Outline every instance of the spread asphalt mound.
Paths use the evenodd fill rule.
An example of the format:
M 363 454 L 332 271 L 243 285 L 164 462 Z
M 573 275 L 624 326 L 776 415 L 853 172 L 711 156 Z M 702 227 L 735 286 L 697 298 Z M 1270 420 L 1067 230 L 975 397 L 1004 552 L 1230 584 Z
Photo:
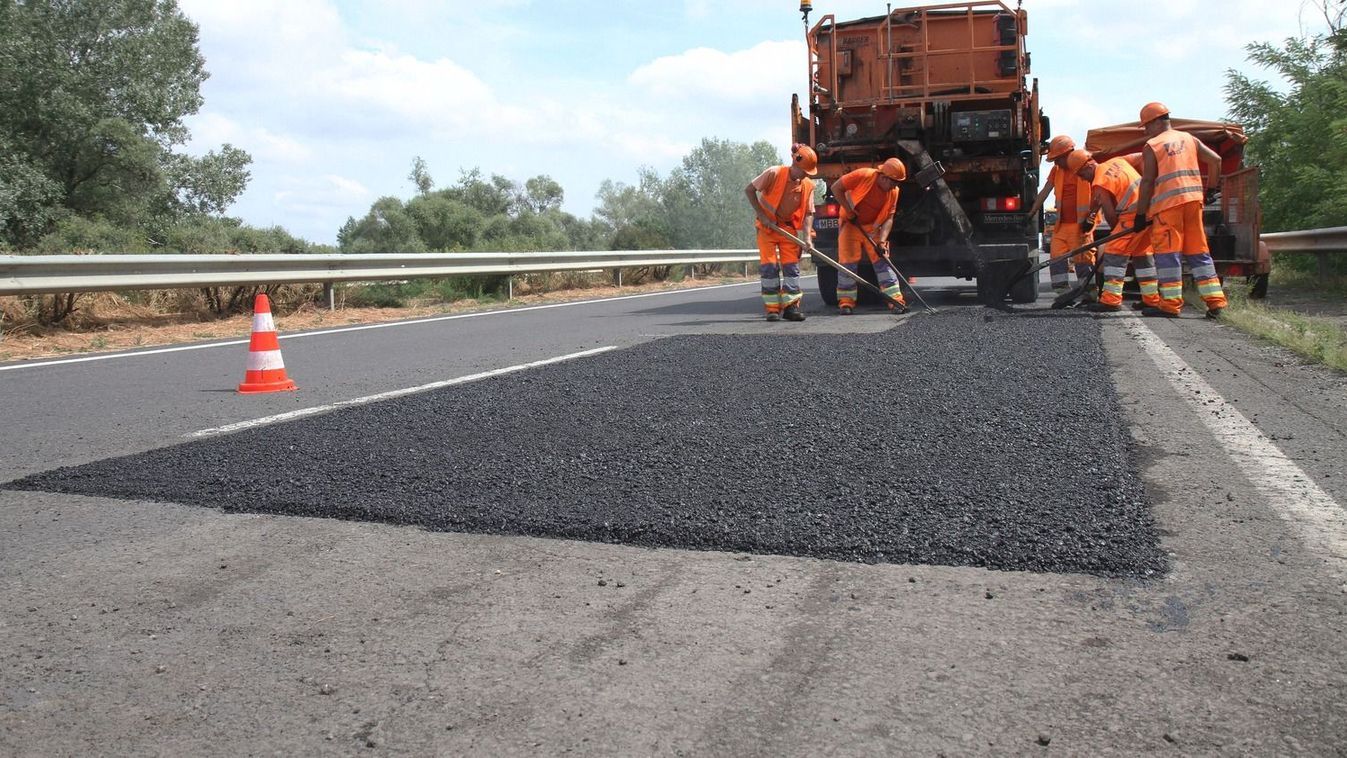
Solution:
M 1024 318 L 973 309 L 918 318 L 884 333 L 849 336 L 790 335 L 785 323 L 779 336 L 689 336 L 668 338 L 581 360 L 37 475 L 7 484 L 7 488 L 189 504 L 235 511 L 387 522 L 447 531 L 539 536 L 647 546 L 791 555 L 851 561 L 975 566 L 996 569 L 1144 577 L 1164 570 L 1165 562 L 1110 380 L 1096 320 L 1076 317 Z

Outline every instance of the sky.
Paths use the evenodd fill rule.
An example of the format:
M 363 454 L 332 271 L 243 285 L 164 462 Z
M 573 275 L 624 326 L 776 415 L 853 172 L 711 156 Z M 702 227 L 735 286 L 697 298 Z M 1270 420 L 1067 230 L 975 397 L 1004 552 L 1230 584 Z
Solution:
M 772 142 L 784 157 L 788 148 L 790 95 L 803 91 L 807 68 L 798 0 L 616 0 L 581 2 L 568 0 L 180 0 L 180 7 L 197 25 L 208 72 L 202 109 L 186 121 L 193 134 L 186 151 L 199 155 L 228 141 L 252 154 L 251 183 L 228 213 L 256 226 L 279 225 L 313 242 L 332 243 L 346 218 L 363 216 L 379 196 L 411 197 L 415 190 L 408 177 L 414 157 L 423 157 L 438 186 L 453 184 L 462 172 L 476 168 L 520 182 L 544 173 L 563 185 L 566 211 L 588 218 L 603 180 L 635 184 L 642 165 L 665 175 L 704 138 Z M 1024 0 L 1034 70 L 1054 132 L 1082 138 L 1088 128 L 1134 120 L 1143 103 L 1160 99 L 1181 117 L 1219 119 L 1227 113 L 1222 90 L 1228 68 L 1269 77 L 1246 62 L 1244 45 L 1323 29 L 1312 5 L 1301 0 L 1168 0 L 1125 6 L 1100 0 Z M 840 20 L 884 14 L 886 4 L 872 0 L 815 0 L 811 24 L 829 12 Z

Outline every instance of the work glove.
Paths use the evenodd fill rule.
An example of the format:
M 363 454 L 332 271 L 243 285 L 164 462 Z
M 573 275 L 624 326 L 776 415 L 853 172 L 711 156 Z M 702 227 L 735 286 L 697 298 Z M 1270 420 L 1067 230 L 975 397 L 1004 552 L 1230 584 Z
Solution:
M 1079 222 L 1079 229 L 1082 234 L 1087 234 L 1093 230 L 1096 222 L 1093 219 L 1087 218 Z
M 1152 221 L 1144 214 L 1138 213 L 1135 217 L 1133 228 L 1133 231 L 1139 231 L 1148 227 Z
M 1218 187 L 1214 187 L 1206 190 L 1204 197 L 1204 205 L 1210 205 L 1216 203 L 1221 196 L 1221 189 Z

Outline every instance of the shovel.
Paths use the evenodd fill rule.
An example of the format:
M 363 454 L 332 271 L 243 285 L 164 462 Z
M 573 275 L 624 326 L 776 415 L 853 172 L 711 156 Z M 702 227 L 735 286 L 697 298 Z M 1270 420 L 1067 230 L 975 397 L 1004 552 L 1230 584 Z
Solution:
M 855 281 L 861 286 L 901 309 L 905 306 L 862 277 L 846 268 L 836 261 L 818 251 L 812 244 L 800 239 L 776 224 L 771 222 L 766 222 L 769 227 L 787 237 L 794 239 L 807 249 L 814 257 L 823 261 L 831 267 Z
M 908 288 L 930 315 L 938 312 L 927 303 L 918 290 L 910 283 L 908 279 L 896 266 L 892 261 L 889 255 L 881 251 L 879 246 L 864 228 L 857 224 L 856 227 L 878 256 L 884 259 L 893 269 L 895 273 Z

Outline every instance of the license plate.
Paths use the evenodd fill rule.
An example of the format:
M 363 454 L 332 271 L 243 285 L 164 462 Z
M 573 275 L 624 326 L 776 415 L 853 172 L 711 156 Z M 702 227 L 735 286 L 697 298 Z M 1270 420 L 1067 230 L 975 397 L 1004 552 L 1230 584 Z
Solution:
M 835 218 L 826 218 L 822 219 L 817 219 L 814 225 L 816 229 L 834 229 L 839 228 L 839 219 Z

